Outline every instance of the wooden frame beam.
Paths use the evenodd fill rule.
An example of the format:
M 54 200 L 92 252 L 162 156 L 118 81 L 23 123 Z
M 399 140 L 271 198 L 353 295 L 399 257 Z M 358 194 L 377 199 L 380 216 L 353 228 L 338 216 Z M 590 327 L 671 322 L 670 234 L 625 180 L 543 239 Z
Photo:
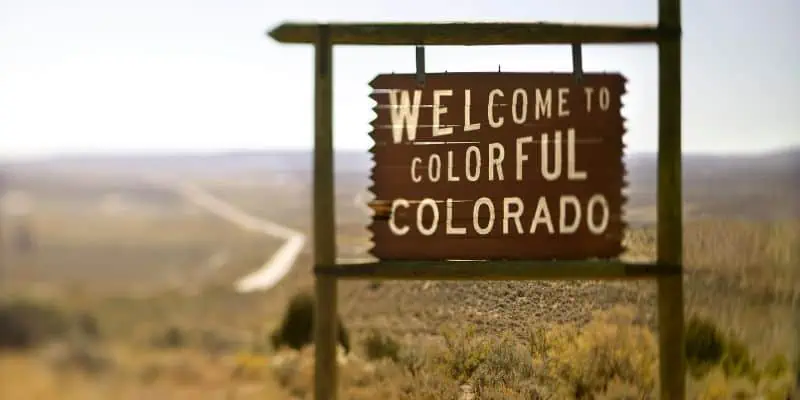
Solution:
M 337 23 L 323 24 L 286 22 L 271 31 L 267 34 L 279 43 L 312 44 L 316 42 L 320 28 L 326 26 L 332 45 L 520 45 L 581 43 L 586 44 L 643 43 L 656 43 L 662 40 L 679 38 L 681 34 L 680 29 L 648 25 L 559 24 L 549 23 L 464 23 L 460 22 L 446 23 Z
M 627 263 L 619 261 L 491 261 L 380 261 L 368 263 L 328 265 L 315 267 L 314 272 L 316 276 L 333 276 L 339 279 L 417 280 L 575 280 L 581 279 L 598 280 L 626 280 L 649 279 L 666 276 L 681 276 L 681 265 L 663 265 L 651 263 Z

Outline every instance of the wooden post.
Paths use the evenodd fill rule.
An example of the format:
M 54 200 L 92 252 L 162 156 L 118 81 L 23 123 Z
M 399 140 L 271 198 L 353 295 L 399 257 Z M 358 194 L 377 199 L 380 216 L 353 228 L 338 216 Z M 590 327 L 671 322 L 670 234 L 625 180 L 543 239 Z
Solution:
M 658 264 L 682 265 L 683 238 L 681 144 L 681 38 L 659 40 L 659 95 L 658 210 L 657 250 Z M 682 274 L 657 278 L 659 333 L 660 370 L 660 398 L 667 400 L 685 400 L 684 310 Z M 659 0 L 659 27 L 680 29 L 680 0 Z
M 9 268 L 9 263 L 8 258 L 9 248 L 6 242 L 6 219 L 5 210 L 3 202 L 4 202 L 8 184 L 6 172 L 2 166 L 0 166 L 0 295 L 5 293 L 6 284 L 10 287 L 8 281 L 10 274 L 8 270 Z
M 315 50 L 315 126 L 314 149 L 314 259 L 315 265 L 330 265 L 336 262 L 336 254 L 334 203 L 334 173 L 332 127 L 332 46 L 328 27 L 322 24 L 318 29 Z M 335 400 L 337 396 L 336 334 L 337 298 L 337 282 L 335 277 L 315 275 L 316 304 L 315 309 L 315 349 L 314 400 Z
M 3 204 L 5 193 L 5 176 L 2 168 L 0 165 L 0 294 L 4 293 L 4 289 L 6 277 L 6 249 L 4 237 L 4 204 Z

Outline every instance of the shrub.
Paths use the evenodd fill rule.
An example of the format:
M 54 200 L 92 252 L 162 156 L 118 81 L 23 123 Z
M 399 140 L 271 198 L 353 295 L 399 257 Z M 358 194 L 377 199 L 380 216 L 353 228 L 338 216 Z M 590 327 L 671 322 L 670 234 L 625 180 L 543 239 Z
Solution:
M 655 395 L 658 363 L 657 345 L 652 330 L 636 321 L 634 309 L 627 307 L 618 307 L 597 314 L 588 324 L 580 328 L 572 324 L 558 324 L 550 326 L 538 326 L 530 332 L 527 349 L 512 338 L 495 339 L 478 336 L 473 328 L 444 331 L 445 347 L 440 354 L 434 353 L 427 363 L 412 370 L 409 391 L 417 398 L 452 398 L 461 384 L 468 383 L 481 399 L 553 399 L 560 398 L 609 400 L 648 399 Z M 691 365 L 704 367 L 704 374 L 688 382 L 694 399 L 744 399 L 757 398 L 785 400 L 792 384 L 787 359 L 781 356 L 773 357 L 759 371 L 748 348 L 734 336 L 723 332 L 711 322 L 698 317 L 693 317 L 688 320 L 686 350 Z
M 786 400 L 792 398 L 790 394 L 793 389 L 793 384 L 787 373 L 779 378 L 762 379 L 758 384 L 749 379 L 738 378 L 729 376 L 720 365 L 711 369 L 701 380 L 690 382 L 693 395 L 689 397 L 701 400 L 708 399 L 718 399 L 722 400 L 735 399 L 754 399 L 777 400 Z
M 197 345 L 211 357 L 216 357 L 221 355 L 228 354 L 245 347 L 242 340 L 231 335 L 223 331 L 212 330 L 208 329 L 204 329 L 197 332 Z
M 687 362 L 694 375 L 698 377 L 705 375 L 712 366 L 721 362 L 724 354 L 726 345 L 724 336 L 717 326 L 710 321 L 696 316 L 691 316 L 686 324 L 685 343 L 685 350 Z
M 795 378 L 798 386 L 798 390 L 800 390 L 800 340 L 796 345 L 796 354 L 794 358 L 794 362 Z M 798 334 L 800 334 L 800 327 L 798 330 Z
M 22 350 L 38 346 L 49 340 L 62 336 L 68 333 L 70 329 L 70 321 L 62 311 L 51 305 L 47 305 L 29 301 L 18 300 L 0 303 L 0 349 Z
M 404 371 L 413 378 L 414 378 L 424 373 L 424 369 L 427 365 L 427 359 L 424 351 L 418 347 L 414 346 L 407 346 L 399 355 L 399 362 Z
M 313 343 L 313 327 L 315 300 L 311 294 L 304 292 L 300 292 L 291 298 L 281 324 L 277 330 L 271 334 L 271 343 L 274 349 L 287 346 L 293 349 L 298 350 L 307 345 Z M 337 339 L 339 343 L 345 350 L 345 352 L 349 352 L 350 348 L 349 341 L 349 335 L 340 317 L 337 314 Z
M 465 329 L 456 329 L 458 330 L 446 329 L 443 331 L 446 347 L 444 352 L 438 355 L 437 360 L 440 367 L 444 369 L 445 375 L 459 383 L 463 383 L 469 381 L 477 370 L 485 361 L 488 357 L 491 349 L 488 341 L 477 336 L 474 326 L 470 326 Z
M 754 358 L 752 358 L 746 345 L 736 338 L 731 336 L 726 339 L 725 354 L 722 361 L 723 371 L 729 376 L 737 377 L 746 376 L 752 376 L 756 374 Z
M 365 352 L 368 358 L 372 360 L 377 360 L 386 358 L 396 362 L 400 360 L 400 347 L 399 343 L 389 336 L 382 333 L 374 328 L 368 335 L 364 341 Z
M 512 337 L 490 338 L 478 336 L 473 327 L 444 331 L 445 347 L 440 354 L 434 354 L 432 358 L 434 369 L 418 374 L 414 382 L 414 392 L 421 398 L 428 398 L 418 392 L 433 393 L 423 388 L 421 375 L 431 381 L 438 378 L 437 385 L 447 392 L 447 398 L 451 398 L 461 384 L 468 383 L 475 389 L 477 398 L 518 400 L 527 399 L 642 399 L 652 395 L 656 381 L 657 354 L 655 339 L 648 327 L 636 324 L 634 310 L 627 308 L 618 308 L 605 313 L 598 313 L 590 323 L 580 329 L 571 324 L 539 326 L 531 330 L 527 347 Z
M 544 350 L 538 354 L 534 354 L 535 365 L 542 370 L 547 386 L 561 390 L 558 397 L 564 398 L 589 399 L 613 389 L 618 390 L 625 385 L 625 392 L 636 391 L 642 397 L 650 394 L 655 389 L 657 356 L 655 339 L 648 328 L 634 323 L 634 313 L 632 309 L 619 307 L 606 312 L 596 313 L 594 319 L 579 331 L 572 325 L 553 327 L 544 333 L 545 345 L 540 345 Z M 608 387 L 613 382 L 615 387 Z
M 615 379 L 610 382 L 604 392 L 596 396 L 596 400 L 639 400 L 643 398 L 639 388 Z
M 151 340 L 151 344 L 155 347 L 165 349 L 176 349 L 185 347 L 188 343 L 188 339 L 186 333 L 181 328 L 174 326 L 170 326 L 162 332 L 156 334 Z
M 97 319 L 93 315 L 86 313 L 82 313 L 77 317 L 75 322 L 78 333 L 84 337 L 88 339 L 101 339 L 101 333 Z
M 538 398 L 540 390 L 533 380 L 534 372 L 531 356 L 525 346 L 508 337 L 487 340 L 488 352 L 476 370 L 472 378 L 480 398 L 496 398 L 501 399 L 516 398 L 525 399 Z
M 713 366 L 720 365 L 727 376 L 747 376 L 754 377 L 756 372 L 754 359 L 750 355 L 748 348 L 737 338 L 732 335 L 725 335 L 712 321 L 696 316 L 691 316 L 687 322 L 685 338 L 685 351 L 688 365 L 691 373 L 698 378 L 704 376 Z
M 85 343 L 73 342 L 66 342 L 56 344 L 46 353 L 52 367 L 61 372 L 70 371 L 78 371 L 93 375 L 107 372 L 114 367 L 114 360 L 99 347 Z
M 765 377 L 772 378 L 778 378 L 788 373 L 791 368 L 789 364 L 789 360 L 785 359 L 787 358 L 781 354 L 777 354 L 768 360 L 764 365 L 763 373 Z
M 268 370 L 268 364 L 267 360 L 264 356 L 247 352 L 241 352 L 236 354 L 234 367 L 232 373 L 232 377 L 247 380 L 263 380 L 265 375 Z
M 431 356 L 424 361 L 417 348 L 410 346 L 401 353 L 401 362 L 411 379 L 408 388 L 409 398 L 417 399 L 452 398 L 457 393 L 474 392 L 475 398 L 491 400 L 500 399 L 507 400 L 542 399 L 542 388 L 535 379 L 530 354 L 523 344 L 510 337 L 494 338 L 479 336 L 474 326 L 468 325 L 442 331 L 446 346 L 427 353 Z

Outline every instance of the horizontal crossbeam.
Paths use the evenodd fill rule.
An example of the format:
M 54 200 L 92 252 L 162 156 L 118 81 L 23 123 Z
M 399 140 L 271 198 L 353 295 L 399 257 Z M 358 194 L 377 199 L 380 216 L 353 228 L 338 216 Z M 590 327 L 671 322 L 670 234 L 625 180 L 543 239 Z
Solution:
M 330 40 L 332 45 L 510 45 L 563 44 L 579 43 L 590 44 L 635 43 L 656 43 L 663 40 L 679 39 L 681 30 L 650 25 L 558 24 L 552 23 L 471 23 L 453 22 L 451 23 L 336 23 L 324 24 L 329 27 Z M 281 43 L 315 43 L 319 28 L 323 24 L 286 22 L 269 32 L 269 36 Z
M 678 265 L 662 265 L 650 263 L 628 263 L 620 261 L 515 261 L 385 261 L 351 264 L 344 264 L 314 267 L 314 271 L 316 275 L 334 276 L 341 279 L 411 280 L 557 280 L 588 279 L 592 280 L 619 279 L 645 279 L 682 274 L 682 267 Z

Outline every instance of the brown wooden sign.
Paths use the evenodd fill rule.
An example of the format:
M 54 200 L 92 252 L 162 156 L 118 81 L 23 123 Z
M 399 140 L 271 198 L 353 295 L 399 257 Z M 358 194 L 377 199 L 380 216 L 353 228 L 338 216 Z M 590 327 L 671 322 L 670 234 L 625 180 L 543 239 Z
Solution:
M 622 251 L 624 188 L 622 95 L 625 91 L 625 78 L 618 74 L 585 73 L 579 84 L 570 73 L 427 73 L 424 87 L 418 84 L 413 74 L 379 75 L 370 83 L 377 116 L 372 125 L 374 166 L 372 173 L 375 215 L 369 227 L 373 235 L 372 255 L 383 260 L 497 259 L 562 260 L 617 257 Z

